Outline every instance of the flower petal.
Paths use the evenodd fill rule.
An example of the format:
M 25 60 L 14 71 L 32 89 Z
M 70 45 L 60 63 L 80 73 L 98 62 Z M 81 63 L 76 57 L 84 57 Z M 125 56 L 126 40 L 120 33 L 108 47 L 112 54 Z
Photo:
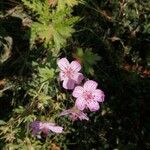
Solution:
M 77 98 L 82 96 L 84 90 L 83 87 L 79 86 L 76 86 L 72 94 L 73 96 L 73 97 Z
M 58 59 L 57 63 L 60 69 L 62 70 L 66 70 L 66 67 L 67 69 L 69 65 L 70 65 L 68 60 L 65 58 L 63 58 L 59 60 Z
M 34 136 L 40 132 L 40 130 L 38 130 L 32 129 L 32 135 L 34 135 Z
M 95 101 L 91 101 L 93 102 L 87 103 L 87 106 L 90 110 L 91 111 L 93 112 L 99 110 L 100 108 L 99 103 Z
M 88 114 L 86 114 L 81 111 L 79 117 L 80 120 L 89 120 L 88 116 L 86 115 Z
M 42 122 L 38 121 L 33 121 L 30 125 L 31 130 L 32 128 L 32 134 L 35 135 L 39 132 L 40 132 L 41 128 L 40 130 L 40 123 Z
M 63 82 L 63 88 L 68 89 L 74 89 L 75 83 L 75 81 L 71 79 L 65 79 Z
M 94 100 L 99 102 L 103 102 L 105 97 L 104 92 L 99 89 L 97 89 L 93 92 Z
M 77 61 L 72 61 L 70 65 L 71 69 L 76 72 L 80 71 L 81 70 L 81 66 L 79 62 Z
M 31 128 L 39 128 L 39 126 L 41 122 L 39 121 L 33 121 L 30 125 Z
M 51 123 L 47 122 L 42 124 L 46 124 L 47 126 L 51 125 L 49 126 L 55 126 L 55 123 Z
M 63 131 L 63 127 L 59 126 L 51 126 L 47 127 L 50 128 L 48 129 L 56 133 L 62 133 Z
M 92 80 L 89 80 L 85 82 L 84 86 L 83 86 L 85 90 L 90 91 L 92 91 L 96 89 L 98 85 L 97 82 L 96 82 Z
M 76 84 L 80 84 L 84 78 L 83 74 L 81 73 L 75 73 L 73 78 L 76 82 Z
M 68 110 L 65 110 L 60 113 L 60 116 L 64 116 L 70 114 L 69 108 Z
M 82 109 L 83 111 L 86 105 L 85 100 L 81 97 L 80 99 L 80 97 L 76 99 L 75 105 L 78 109 L 82 111 Z
M 65 73 L 62 71 L 60 71 L 59 76 L 61 81 L 65 80 L 66 78 Z

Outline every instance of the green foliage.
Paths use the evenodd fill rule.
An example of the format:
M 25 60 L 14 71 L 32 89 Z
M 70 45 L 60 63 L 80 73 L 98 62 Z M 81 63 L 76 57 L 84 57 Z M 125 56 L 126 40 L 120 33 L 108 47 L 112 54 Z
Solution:
M 150 65 L 149 36 L 150 32 L 149 17 L 149 0 L 98 0 L 88 0 L 84 2 L 79 0 L 22 0 L 23 4 L 17 1 L 10 1 L 7 4 L 4 0 L 0 2 L 0 102 L 0 149 L 5 150 L 33 150 L 51 150 L 62 149 L 67 150 L 71 149 L 84 150 L 101 150 L 116 149 L 121 150 L 150 149 L 149 134 L 149 99 L 150 83 L 149 79 L 150 75 Z M 104 89 L 106 99 L 99 112 L 92 113 L 88 114 L 91 119 L 87 122 L 82 122 L 78 121 L 73 123 L 66 117 L 60 117 L 59 115 L 62 110 L 67 109 L 73 106 L 75 100 L 70 96 L 72 91 L 67 91 L 63 89 L 58 77 L 57 61 L 58 57 L 66 57 L 72 61 L 72 55 L 80 62 L 83 67 L 83 71 L 86 77 L 97 81 L 100 88 Z M 31 134 L 30 123 L 35 120 L 53 122 L 64 127 L 64 132 L 61 134 L 56 134 L 50 133 L 47 138 L 36 137 Z M 79 5 L 81 3 L 85 5 Z
M 54 51 L 54 54 L 57 55 L 61 47 L 63 47 L 66 43 L 67 38 L 71 37 L 71 36 L 74 31 L 73 26 L 79 19 L 78 17 L 74 17 L 71 15 L 72 11 L 71 7 L 78 4 L 78 3 L 76 0 L 72 2 L 68 1 L 58 1 L 58 6 L 57 4 L 56 9 L 51 8 L 48 4 L 48 1 L 46 0 L 41 2 L 41 1 L 36 0 L 30 1 L 26 0 L 22 0 L 25 6 L 30 9 L 36 14 L 35 19 L 36 17 L 36 22 L 33 22 L 31 28 L 31 38 L 33 43 L 36 40 L 41 39 L 47 46 L 47 43 L 52 50 L 53 47 Z M 64 4 L 68 4 L 68 7 L 62 7 L 66 5 Z M 60 8 L 61 6 L 61 10 Z
M 66 10 L 61 10 L 55 13 L 53 11 L 52 17 L 50 18 L 54 18 L 52 20 L 52 25 L 51 27 L 52 31 L 53 41 L 56 46 L 54 48 L 58 49 L 58 50 L 66 44 L 66 39 L 71 36 L 74 31 L 73 27 L 72 29 L 73 24 L 75 24 L 78 20 L 79 22 L 79 17 L 71 17 L 70 15 L 72 11 L 69 9 L 64 9 Z M 70 17 L 68 20 L 67 18 L 70 16 Z M 64 19 L 65 18 L 67 19 Z
M 64 10 L 66 6 L 71 7 L 72 7 L 79 4 L 79 3 L 83 3 L 83 0 L 58 0 L 58 7 L 57 5 L 58 10 Z
M 88 48 L 83 51 L 83 50 L 82 48 L 78 48 L 76 54 L 77 60 L 78 58 L 81 62 L 81 64 L 82 62 L 86 73 L 89 74 L 93 75 L 94 73 L 93 65 L 96 65 L 98 61 L 102 60 L 101 59 L 100 55 L 99 57 L 98 54 L 92 52 L 92 49 L 88 49 Z
M 16 65 L 21 67 L 18 69 L 20 78 L 15 74 L 11 73 L 7 76 L 12 76 L 13 80 L 8 77 L 8 87 L 4 88 L 0 84 L 1 99 L 5 98 L 5 91 L 10 91 L 13 95 L 9 96 L 11 116 L 6 118 L 4 116 L 0 123 L 0 137 L 4 143 L 7 143 L 7 145 L 0 143 L 4 149 L 51 149 L 54 142 L 58 143 L 62 148 L 66 148 L 66 143 L 62 142 L 66 139 L 65 133 L 71 129 L 65 129 L 64 135 L 51 134 L 44 143 L 31 135 L 30 127 L 30 123 L 35 120 L 41 120 L 51 122 L 55 122 L 58 124 L 66 126 L 71 124 L 69 120 L 63 119 L 59 122 L 59 114 L 65 106 L 62 102 L 66 99 L 66 95 L 60 91 L 57 79 L 58 75 L 57 64 L 56 64 L 60 49 L 67 45 L 67 39 L 76 31 L 72 28 L 80 19 L 77 17 L 72 15 L 73 10 L 73 6 L 78 4 L 78 1 L 60 1 L 54 6 L 49 5 L 47 0 L 42 1 L 38 0 L 22 0 L 25 9 L 17 6 L 12 12 L 7 14 L 16 26 L 18 20 L 18 22 L 21 27 L 16 28 L 15 32 L 11 34 L 11 30 L 7 31 L 7 25 L 5 26 L 2 22 L 0 33 L 0 42 L 2 48 L 0 64 L 0 72 L 4 70 L 8 74 L 5 64 L 12 68 L 7 70 L 11 71 Z M 23 72 L 28 73 L 29 76 L 23 76 Z M 10 64 L 14 64 L 14 66 L 6 63 L 10 59 Z M 18 37 L 22 39 L 18 43 Z M 10 37 L 4 36 L 9 34 Z M 22 50 L 22 48 L 26 48 L 26 50 Z M 14 85 L 13 88 L 9 84 Z M 23 44 L 26 46 L 21 47 Z M 5 22 L 5 17 L 3 17 L 3 18 Z M 20 31 L 18 34 L 18 28 Z M 70 99 L 69 95 L 67 99 Z
M 46 81 L 54 78 L 54 69 L 53 68 L 51 69 L 47 68 L 49 67 L 45 67 L 43 68 L 39 68 L 39 75 L 43 81 Z
M 5 125 L 7 123 L 5 121 L 1 120 L 0 121 L 0 125 Z

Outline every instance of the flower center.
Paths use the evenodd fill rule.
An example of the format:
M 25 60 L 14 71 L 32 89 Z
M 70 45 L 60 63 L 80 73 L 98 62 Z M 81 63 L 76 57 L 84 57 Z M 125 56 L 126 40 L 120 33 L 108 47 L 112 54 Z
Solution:
M 88 101 L 93 99 L 93 96 L 91 92 L 87 91 L 86 90 L 83 94 L 83 95 L 86 101 L 87 100 Z
M 68 78 L 72 78 L 73 76 L 73 70 L 70 68 L 66 68 L 65 74 Z
M 80 115 L 79 111 L 77 112 L 73 112 L 71 115 L 72 120 L 74 121 L 78 119 Z

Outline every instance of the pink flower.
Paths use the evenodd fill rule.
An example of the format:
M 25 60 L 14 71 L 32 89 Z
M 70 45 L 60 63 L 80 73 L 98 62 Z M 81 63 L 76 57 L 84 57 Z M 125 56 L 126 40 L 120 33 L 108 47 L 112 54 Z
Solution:
M 89 120 L 89 119 L 85 113 L 75 107 L 72 108 L 67 110 L 65 110 L 62 112 L 61 112 L 60 116 L 70 115 L 68 116 L 70 117 L 72 121 L 74 121 L 78 119 L 82 121 L 83 120 Z
M 102 91 L 99 89 L 97 89 L 98 84 L 94 81 L 93 80 L 89 80 L 84 83 L 83 87 L 81 86 L 79 86 L 75 87 L 75 88 L 72 94 L 76 99 L 77 97 L 75 104 L 76 107 L 80 110 L 84 110 L 85 108 L 89 108 L 91 112 L 92 111 L 96 111 L 99 110 L 100 106 L 99 107 L 99 102 L 103 102 L 104 100 L 105 95 L 104 95 L 103 91 Z
M 69 61 L 65 58 L 63 58 L 59 60 L 58 61 L 57 63 L 61 71 L 60 72 L 59 77 L 60 75 L 60 80 L 63 81 L 63 87 L 66 89 L 74 89 L 75 85 L 76 84 L 80 84 L 83 79 L 84 78 L 82 73 L 79 73 L 80 69 L 81 71 L 81 65 L 76 61 L 72 61 L 70 64 Z
M 40 132 L 41 132 L 47 136 L 50 131 L 57 133 L 62 133 L 63 127 L 59 126 L 57 126 L 53 123 L 43 122 L 37 121 L 33 121 L 30 125 L 30 126 L 32 130 L 32 134 L 35 135 L 39 133 Z

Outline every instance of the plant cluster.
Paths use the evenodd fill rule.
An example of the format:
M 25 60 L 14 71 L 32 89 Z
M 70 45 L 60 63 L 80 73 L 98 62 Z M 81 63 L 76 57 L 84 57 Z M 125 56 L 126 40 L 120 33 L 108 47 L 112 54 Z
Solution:
M 0 149 L 5 150 L 64 150 L 139 150 L 150 149 L 150 141 L 149 130 L 150 122 L 149 118 L 150 80 L 150 55 L 149 51 L 150 45 L 149 4 L 149 0 L 88 0 L 84 1 L 80 0 L 1 0 L 0 3 Z M 105 104 L 103 102 L 105 97 Z
M 50 149 L 59 143 L 59 147 L 66 148 L 66 143 L 63 142 L 70 129 L 71 121 L 64 119 L 59 120 L 59 113 L 65 106 L 62 102 L 71 97 L 61 91 L 57 82 L 58 77 L 57 59 L 60 54 L 60 50 L 66 45 L 67 39 L 71 36 L 74 31 L 73 26 L 80 18 L 72 16 L 72 7 L 82 2 L 81 1 L 75 0 L 74 1 L 66 0 L 50 1 L 46 0 L 42 1 L 36 0 L 31 1 L 29 0 L 22 0 L 22 4 L 13 8 L 11 13 L 6 17 L 2 17 L 2 22 L 0 26 L 3 30 L 1 35 L 2 47 L 2 51 L 1 55 L 2 59 L 1 64 L 2 81 L 6 81 L 0 92 L 3 100 L 8 95 L 10 103 L 6 104 L 11 107 L 9 111 L 11 115 L 5 118 L 4 115 L 0 122 L 0 133 L 2 141 L 1 146 L 4 149 Z M 13 27 L 13 34 L 7 37 L 7 33 L 11 33 L 10 29 L 10 25 L 4 22 L 8 20 L 15 25 L 21 24 L 16 28 Z M 63 135 L 59 135 L 51 133 L 49 136 L 49 131 L 61 133 L 64 127 Z M 63 125 L 63 128 L 54 124 L 53 122 Z M 7 74 L 9 76 L 5 79 L 2 78 Z M 9 71 L 4 69 L 10 66 Z M 30 135 L 31 131 L 36 136 Z M 13 95 L 6 93 L 10 91 Z M 10 65 L 9 61 L 14 63 Z M 2 145 L 3 142 L 8 144 Z M 6 30 L 8 25 L 8 31 Z

